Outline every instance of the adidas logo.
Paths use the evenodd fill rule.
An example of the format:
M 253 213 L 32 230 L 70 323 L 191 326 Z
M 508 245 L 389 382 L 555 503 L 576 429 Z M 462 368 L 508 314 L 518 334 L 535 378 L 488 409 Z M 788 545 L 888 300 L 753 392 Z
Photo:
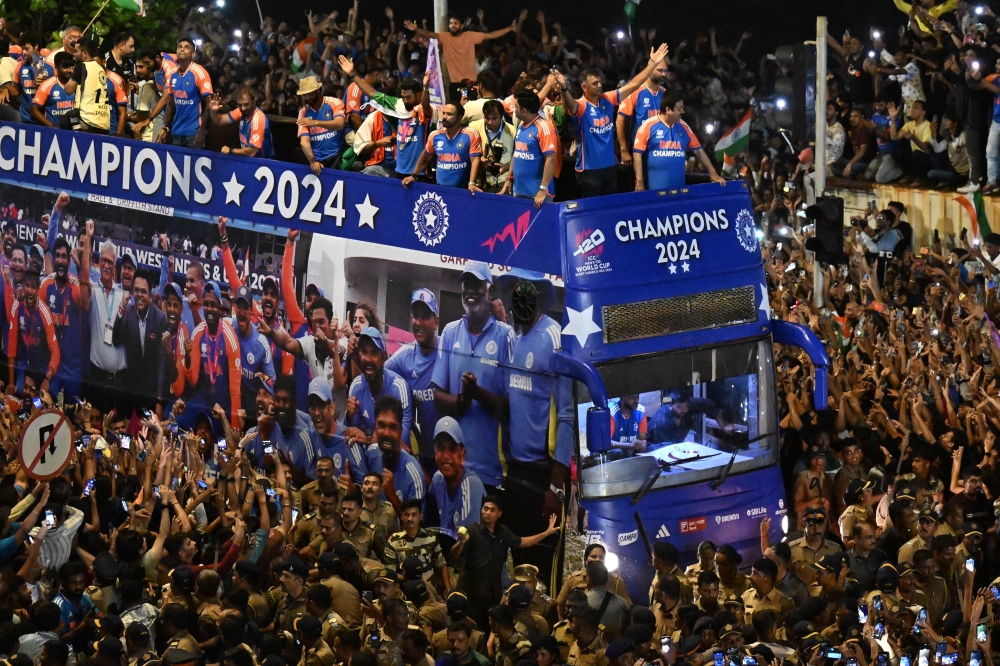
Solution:
M 665 525 L 661 524 L 660 530 L 656 533 L 655 538 L 660 539 L 666 538 L 671 536 L 668 530 Z
M 456 341 L 453 346 L 453 349 L 460 349 L 461 347 L 459 341 Z
M 414 369 L 412 372 L 412 378 L 416 379 L 417 377 L 418 379 L 418 375 Z

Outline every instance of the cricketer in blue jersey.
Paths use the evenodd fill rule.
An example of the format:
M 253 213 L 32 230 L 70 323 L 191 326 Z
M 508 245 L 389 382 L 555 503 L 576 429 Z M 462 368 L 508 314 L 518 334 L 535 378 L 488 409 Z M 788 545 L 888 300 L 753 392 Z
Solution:
M 243 385 L 241 393 L 242 407 L 248 415 L 256 412 L 256 391 L 262 378 L 273 383 L 275 379 L 275 371 L 272 360 L 269 340 L 258 331 L 251 321 L 253 303 L 251 292 L 247 286 L 243 285 L 237 289 L 234 302 L 237 335 L 240 351 L 240 369 Z
M 424 469 L 430 473 L 434 471 L 434 459 L 433 430 L 440 417 L 435 406 L 432 379 L 437 354 L 438 308 L 434 295 L 429 289 L 418 289 L 412 294 L 410 310 L 411 314 L 411 329 L 415 342 L 402 346 L 385 364 L 385 369 L 394 372 L 405 380 L 409 387 L 412 399 L 415 427 L 411 427 L 410 450 L 417 454 Z
M 396 510 L 397 514 L 401 513 L 403 502 L 411 499 L 424 500 L 426 491 L 423 471 L 417 459 L 403 449 L 401 445 L 403 408 L 399 400 L 391 395 L 382 395 L 374 406 L 375 420 L 375 443 L 369 446 L 366 452 L 368 472 L 382 476 L 383 483 L 382 490 L 386 498 Z
M 510 416 L 510 438 L 504 442 L 509 446 L 506 491 L 515 495 L 517 502 L 508 501 L 504 516 L 508 523 L 530 533 L 544 530 L 549 516 L 561 516 L 565 502 L 565 487 L 569 477 L 569 467 L 574 448 L 575 419 L 571 380 L 552 371 L 552 360 L 561 348 L 561 326 L 543 313 L 554 298 L 554 288 L 544 274 L 515 269 L 503 276 L 501 287 L 509 288 L 511 318 L 517 333 L 507 375 L 506 413 Z M 514 556 L 515 565 L 527 563 L 538 567 L 540 580 L 554 583 L 559 550 L 557 540 L 548 538 L 535 548 L 519 551 Z
M 204 267 L 198 262 L 190 262 L 185 271 L 184 296 L 182 303 L 181 322 L 193 333 L 197 324 L 204 320 L 203 300 L 205 286 Z M 171 281 L 175 266 L 175 258 L 169 254 L 167 259 L 161 262 L 160 280 L 156 291 L 164 298 L 163 287 Z M 169 252 L 169 246 L 164 250 Z
M 345 437 L 338 430 L 338 425 L 334 418 L 335 404 L 331 388 L 324 378 L 316 377 L 309 382 L 307 399 L 310 421 L 309 433 L 316 458 L 329 457 L 332 461 L 335 473 L 338 478 L 344 475 L 347 469 L 354 472 L 348 461 L 348 450 Z M 360 475 L 355 482 L 360 483 L 363 478 L 364 470 L 357 470 Z
M 499 486 L 503 483 L 504 471 L 501 450 L 502 433 L 498 418 L 502 408 L 502 398 L 506 392 L 506 368 L 510 361 L 514 342 L 514 332 L 511 327 L 494 319 L 489 295 L 492 279 L 489 268 L 484 262 L 471 262 L 462 273 L 462 302 L 465 313 L 463 318 L 447 325 L 439 338 L 438 355 L 432 379 L 437 407 L 442 414 L 454 416 L 458 421 L 466 439 L 467 463 L 487 486 Z
M 269 407 L 268 412 L 258 416 L 258 426 L 247 432 L 254 435 L 245 448 L 254 454 L 258 468 L 265 469 L 266 456 L 281 454 L 291 468 L 296 484 L 304 485 L 305 479 L 314 477 L 316 456 L 308 430 L 308 424 L 305 415 L 300 416 L 296 409 L 296 386 L 295 379 L 288 375 L 279 375 L 275 380 L 273 405 Z M 274 453 L 268 452 L 269 445 Z
M 375 404 L 382 395 L 390 395 L 399 400 L 403 407 L 402 426 L 402 441 L 409 443 L 412 414 L 410 403 L 410 390 L 405 380 L 397 374 L 385 368 L 385 342 L 381 333 L 375 327 L 365 327 L 360 332 L 355 354 L 356 361 L 361 372 L 352 382 L 348 392 L 346 425 L 367 435 L 375 430 Z M 360 440 L 359 433 L 352 431 L 350 436 Z M 374 442 L 369 435 L 367 439 L 369 443 Z
M 457 540 L 459 527 L 467 527 L 479 522 L 483 500 L 487 495 L 481 480 L 473 471 L 465 467 L 466 450 L 462 431 L 457 421 L 451 417 L 443 417 L 436 425 L 434 431 L 435 456 L 438 469 L 431 481 L 428 495 L 433 498 L 440 518 L 439 524 L 441 531 Z
M 612 443 L 628 448 L 638 445 L 643 449 L 647 435 L 648 421 L 645 412 L 645 408 L 639 401 L 640 396 L 635 394 L 623 396 L 619 399 L 609 400 L 609 407 L 611 415 L 611 437 Z

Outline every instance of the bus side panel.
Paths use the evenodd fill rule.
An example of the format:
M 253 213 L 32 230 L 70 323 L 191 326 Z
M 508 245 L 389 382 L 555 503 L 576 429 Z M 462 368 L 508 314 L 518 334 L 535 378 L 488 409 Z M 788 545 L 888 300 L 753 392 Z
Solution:
M 711 490 L 709 482 L 651 491 L 637 506 L 631 506 L 630 497 L 582 500 L 581 505 L 587 512 L 587 541 L 603 543 L 619 560 L 618 572 L 627 583 L 633 603 L 648 603 L 648 591 L 654 572 L 639 526 L 640 521 L 650 544 L 666 539 L 681 551 L 681 570 L 697 561 L 697 548 L 700 541 L 711 540 L 718 547 L 725 544 L 734 546 L 743 557 L 742 568 L 746 568 L 760 555 L 760 521 L 765 517 L 772 517 L 771 541 L 782 539 L 782 517 L 788 512 L 779 465 L 769 467 L 730 477 L 718 491 Z

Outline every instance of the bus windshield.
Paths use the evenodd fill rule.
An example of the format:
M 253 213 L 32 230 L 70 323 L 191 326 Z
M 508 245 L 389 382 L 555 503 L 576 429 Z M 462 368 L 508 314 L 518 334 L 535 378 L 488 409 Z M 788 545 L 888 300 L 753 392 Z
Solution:
M 772 348 L 770 338 L 710 348 L 660 354 L 612 362 L 597 367 L 607 389 L 612 417 L 612 449 L 605 454 L 591 454 L 586 447 L 586 413 L 593 405 L 583 384 L 576 384 L 581 496 L 588 498 L 635 494 L 663 468 L 653 489 L 721 478 L 732 460 L 731 475 L 771 465 L 778 461 L 778 445 Z

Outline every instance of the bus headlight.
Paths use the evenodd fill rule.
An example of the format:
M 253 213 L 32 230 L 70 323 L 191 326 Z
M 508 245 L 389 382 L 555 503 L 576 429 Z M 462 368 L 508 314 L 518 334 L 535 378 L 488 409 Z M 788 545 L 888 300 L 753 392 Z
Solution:
M 789 519 L 787 514 L 782 517 L 781 523 L 781 527 L 784 534 L 788 534 L 789 524 Z
M 610 572 L 616 571 L 619 566 L 619 559 L 617 555 L 610 551 L 607 551 L 605 557 L 604 562 L 606 569 Z

